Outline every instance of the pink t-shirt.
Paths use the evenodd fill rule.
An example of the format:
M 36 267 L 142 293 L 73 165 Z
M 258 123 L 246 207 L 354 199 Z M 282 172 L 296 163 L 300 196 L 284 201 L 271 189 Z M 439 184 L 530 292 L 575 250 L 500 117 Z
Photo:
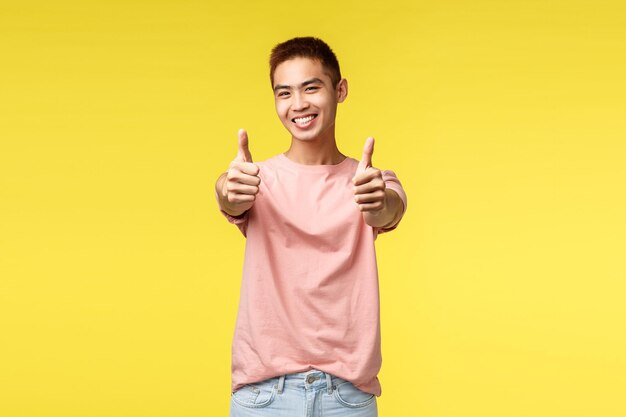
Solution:
M 232 344 L 232 393 L 245 385 L 288 373 L 303 372 L 314 368 L 350 381 L 361 390 L 380 396 L 381 388 L 377 375 L 382 363 L 381 351 L 378 277 L 374 242 L 378 234 L 396 228 L 380 229 L 367 225 L 354 199 L 351 181 L 357 168 L 358 160 L 347 158 L 337 165 L 306 165 L 294 162 L 282 154 L 255 164 L 260 168 L 261 183 L 254 206 L 240 217 L 233 217 L 221 211 L 231 223 L 236 224 L 247 239 L 238 312 Z M 406 210 L 406 194 L 393 171 L 382 171 L 386 186 L 399 194 Z

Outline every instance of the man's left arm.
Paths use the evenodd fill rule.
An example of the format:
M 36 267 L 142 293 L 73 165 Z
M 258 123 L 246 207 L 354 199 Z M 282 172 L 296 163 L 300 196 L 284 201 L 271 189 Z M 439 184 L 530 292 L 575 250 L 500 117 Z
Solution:
M 382 229 L 391 229 L 395 227 L 402 217 L 406 209 L 406 196 L 398 179 L 392 171 L 381 171 L 377 168 L 367 167 L 363 174 L 355 176 L 354 187 L 355 201 L 363 214 L 364 221 L 370 226 Z
M 367 211 L 363 213 L 364 220 L 369 226 L 380 228 L 391 228 L 397 225 L 403 214 L 403 203 L 397 192 L 396 192 L 388 188 L 385 191 L 385 201 L 383 209 L 379 211 Z
M 362 156 L 352 181 L 355 200 L 363 214 L 364 220 L 370 226 L 383 230 L 391 230 L 397 225 L 406 210 L 406 195 L 399 180 L 393 171 L 388 170 L 382 171 L 372 166 L 372 156 L 374 148 L 374 137 L 368 137 L 365 143 Z

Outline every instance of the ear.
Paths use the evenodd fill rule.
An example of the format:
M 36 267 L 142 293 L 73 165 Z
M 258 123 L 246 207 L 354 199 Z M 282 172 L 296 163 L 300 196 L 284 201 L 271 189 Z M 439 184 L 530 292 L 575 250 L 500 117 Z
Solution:
M 343 102 L 346 98 L 348 94 L 348 84 L 347 79 L 343 78 L 344 79 L 341 79 L 337 85 L 336 92 L 337 102 L 339 103 Z

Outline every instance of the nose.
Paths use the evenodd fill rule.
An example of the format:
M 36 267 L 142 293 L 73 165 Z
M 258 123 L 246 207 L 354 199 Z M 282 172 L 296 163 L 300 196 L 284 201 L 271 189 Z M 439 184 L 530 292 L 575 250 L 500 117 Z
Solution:
M 309 104 L 306 98 L 303 94 L 296 92 L 293 96 L 292 109 L 295 111 L 299 111 L 308 108 Z

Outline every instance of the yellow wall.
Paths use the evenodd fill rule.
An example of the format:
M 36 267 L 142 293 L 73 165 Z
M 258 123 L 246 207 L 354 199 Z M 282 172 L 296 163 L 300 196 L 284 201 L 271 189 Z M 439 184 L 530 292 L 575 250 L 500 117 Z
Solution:
M 286 150 L 290 138 L 275 116 L 266 60 L 273 45 L 294 36 L 314 35 L 326 40 L 337 54 L 350 87 L 349 97 L 339 108 L 337 131 L 340 150 L 358 159 L 366 136 L 376 136 L 375 166 L 396 171 L 409 195 L 409 209 L 398 230 L 377 239 L 381 286 L 383 353 L 381 417 L 614 417 L 626 415 L 626 275 L 625 252 L 626 8 L 621 1 L 357 1 L 291 2 L 97 1 L 0 2 L 0 416 L 153 417 L 227 416 L 230 395 L 230 344 L 236 316 L 245 239 L 219 215 L 211 192 L 214 180 L 236 154 L 238 128 L 248 129 L 252 154 L 259 161 Z

